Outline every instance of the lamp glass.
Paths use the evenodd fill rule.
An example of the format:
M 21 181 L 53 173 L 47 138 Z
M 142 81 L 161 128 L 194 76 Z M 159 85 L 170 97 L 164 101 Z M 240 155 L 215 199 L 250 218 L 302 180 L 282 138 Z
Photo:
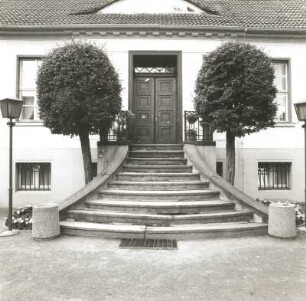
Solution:
M 306 121 L 306 101 L 302 101 L 304 102 L 295 103 L 294 105 L 299 122 L 300 121 Z
M 14 119 L 19 118 L 20 114 L 22 109 L 23 101 L 19 99 L 10 98 L 6 98 L 0 101 L 0 105 L 2 116 L 3 118 L 7 118 Z

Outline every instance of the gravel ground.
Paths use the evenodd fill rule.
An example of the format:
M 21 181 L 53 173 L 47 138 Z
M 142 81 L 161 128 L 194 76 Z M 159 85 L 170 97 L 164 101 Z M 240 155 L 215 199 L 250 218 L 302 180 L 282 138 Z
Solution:
M 201 300 L 214 301 L 224 301 L 259 300 L 276 301 L 305 300 L 306 290 L 306 232 L 300 232 L 295 240 L 285 240 L 268 237 L 260 237 L 225 239 L 215 239 L 195 241 L 178 241 L 178 250 L 139 250 L 119 249 L 119 240 L 107 240 L 94 238 L 62 236 L 56 240 L 39 242 L 32 240 L 30 231 L 23 231 L 16 236 L 0 238 L 0 301 L 7 301 L 65 301 L 125 300 L 132 301 L 178 301 L 182 300 L 191 301 Z M 3 210 L 0 214 L 0 225 L 3 224 Z

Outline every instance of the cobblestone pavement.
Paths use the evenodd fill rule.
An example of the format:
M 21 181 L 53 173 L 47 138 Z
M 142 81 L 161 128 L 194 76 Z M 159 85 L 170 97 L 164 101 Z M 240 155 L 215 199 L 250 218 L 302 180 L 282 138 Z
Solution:
M 17 236 L 0 238 L 0 301 L 7 301 L 99 301 L 103 300 L 154 301 L 191 301 L 202 300 L 211 301 L 240 301 L 245 300 L 264 301 L 305 301 L 306 291 L 306 232 L 300 232 L 296 240 L 284 240 L 272 238 L 267 236 L 261 237 L 227 239 L 213 239 L 197 241 L 178 241 L 178 250 L 137 250 L 119 249 L 119 240 L 108 240 L 93 238 L 63 236 L 52 241 L 37 242 L 32 239 L 30 231 L 23 231 Z M 0 226 L 3 222 L 3 214 L 0 218 Z

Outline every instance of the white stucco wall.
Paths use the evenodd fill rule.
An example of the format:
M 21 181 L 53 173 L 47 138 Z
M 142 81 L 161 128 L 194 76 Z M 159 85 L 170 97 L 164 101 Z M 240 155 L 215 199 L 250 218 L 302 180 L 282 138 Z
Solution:
M 15 206 L 25 203 L 33 203 L 59 200 L 73 193 L 83 185 L 83 171 L 79 139 L 53 135 L 40 124 L 17 124 L 15 129 L 14 162 L 35 161 L 46 161 L 52 163 L 52 191 L 43 193 L 35 192 L 14 192 Z M 237 186 L 253 196 L 265 197 L 278 192 L 257 191 L 257 161 L 269 159 L 291 160 L 293 165 L 292 176 L 292 189 L 285 193 L 286 198 L 302 201 L 304 192 L 303 132 L 296 120 L 294 109 L 292 108 L 292 123 L 287 126 L 280 126 L 248 136 L 239 140 L 239 156 L 237 160 Z M 183 110 L 193 110 L 194 84 L 201 64 L 203 54 L 213 50 L 225 40 L 214 38 L 196 38 L 186 37 L 182 38 L 174 37 L 112 37 L 93 36 L 83 39 L 104 47 L 119 74 L 122 86 L 123 109 L 128 109 L 128 97 L 129 51 L 182 51 Z M 1 54 L 0 59 L 0 99 L 10 96 L 16 96 L 16 86 L 17 56 L 24 56 L 46 55 L 52 48 L 62 44 L 71 38 L 40 38 L 10 38 L 0 39 Z M 305 80 L 306 76 L 306 43 L 295 41 L 281 42 L 277 41 L 259 40 L 253 42 L 273 58 L 279 59 L 283 58 L 290 59 L 291 74 L 290 81 L 292 103 L 306 98 Z M 8 131 L 5 120 L 0 120 L 0 180 L 0 207 L 7 206 L 8 168 Z M 218 142 L 217 160 L 224 160 L 224 137 L 221 133 L 214 136 Z M 95 154 L 97 137 L 92 137 L 92 147 Z

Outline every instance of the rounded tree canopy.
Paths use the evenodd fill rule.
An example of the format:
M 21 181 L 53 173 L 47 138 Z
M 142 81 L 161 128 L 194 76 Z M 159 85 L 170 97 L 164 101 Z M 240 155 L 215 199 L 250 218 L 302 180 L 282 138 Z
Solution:
M 112 121 L 121 108 L 121 85 L 119 81 L 117 73 L 105 53 L 100 49 L 88 43 L 82 43 L 74 42 L 61 47 L 54 49 L 43 61 L 38 73 L 37 82 L 37 91 L 40 116 L 46 127 L 50 128 L 52 133 L 68 135 L 77 135 L 81 132 L 91 134 L 98 134 L 102 128 L 109 128 Z
M 222 132 L 226 131 L 237 137 L 240 137 L 274 125 L 274 120 L 277 109 L 274 99 L 276 94 L 276 89 L 274 85 L 274 70 L 270 58 L 261 50 L 250 44 L 229 42 L 224 44 L 204 57 L 202 66 L 199 72 L 196 84 L 195 95 L 195 106 L 197 111 L 203 118 L 206 122 L 210 123 L 212 129 Z

